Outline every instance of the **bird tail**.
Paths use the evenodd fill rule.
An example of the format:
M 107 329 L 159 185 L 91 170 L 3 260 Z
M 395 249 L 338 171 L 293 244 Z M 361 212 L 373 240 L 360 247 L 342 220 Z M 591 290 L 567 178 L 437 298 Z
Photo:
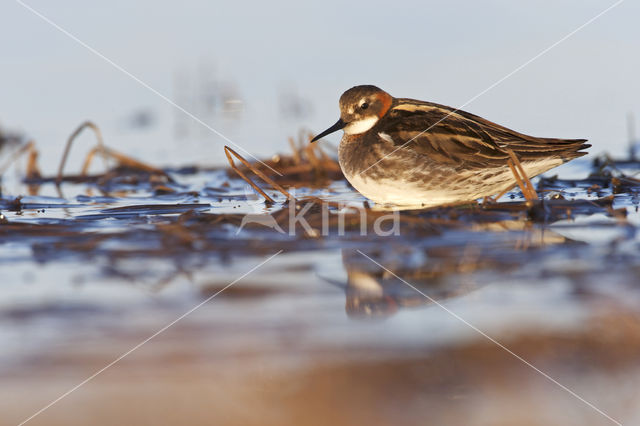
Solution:
M 566 139 L 544 138 L 537 138 L 536 143 L 534 144 L 524 142 L 524 143 L 515 142 L 508 145 L 511 149 L 524 159 L 529 159 L 533 160 L 540 157 L 556 157 L 560 158 L 565 162 L 588 154 L 585 150 L 592 146 L 588 144 L 586 139 Z

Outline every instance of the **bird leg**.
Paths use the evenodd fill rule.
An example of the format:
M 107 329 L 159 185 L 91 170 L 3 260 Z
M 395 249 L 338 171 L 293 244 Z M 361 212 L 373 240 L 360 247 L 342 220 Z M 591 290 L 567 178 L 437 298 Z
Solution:
M 515 187 L 518 184 L 513 184 L 508 187 L 498 194 L 494 196 L 487 196 L 483 197 L 482 206 L 486 206 L 490 204 L 496 204 L 501 197 L 502 197 Z
M 516 186 L 518 185 L 516 184 L 512 184 L 514 185 L 511 185 L 495 196 L 489 197 L 490 201 L 496 202 L 507 193 Z
M 512 150 L 508 149 L 506 151 L 510 157 L 507 163 L 514 176 L 516 181 L 522 192 L 524 196 L 527 201 L 534 201 L 538 200 L 538 195 L 535 190 L 531 182 L 523 168 L 520 161 L 516 155 Z

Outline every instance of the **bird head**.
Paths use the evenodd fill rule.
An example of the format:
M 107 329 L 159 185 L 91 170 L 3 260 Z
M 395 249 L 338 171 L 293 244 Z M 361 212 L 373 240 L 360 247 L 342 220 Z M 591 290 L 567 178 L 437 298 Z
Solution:
M 352 88 L 343 93 L 339 100 L 340 112 L 340 118 L 335 124 L 312 139 L 313 142 L 329 134 L 342 129 L 348 135 L 355 135 L 363 133 L 370 129 L 385 115 L 392 105 L 393 97 L 384 91 L 375 86 L 369 85 L 361 85 Z

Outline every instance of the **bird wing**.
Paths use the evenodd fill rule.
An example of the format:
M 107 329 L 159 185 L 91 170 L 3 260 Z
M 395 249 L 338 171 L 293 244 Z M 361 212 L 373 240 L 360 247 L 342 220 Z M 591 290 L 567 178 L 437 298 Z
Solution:
M 566 160 L 586 154 L 578 150 L 588 147 L 584 139 L 561 139 L 539 138 L 525 135 L 461 110 L 438 104 L 407 99 L 397 99 L 391 109 L 378 123 L 378 132 L 386 134 L 395 145 L 430 157 L 436 161 L 454 165 L 463 163 L 467 166 L 486 167 L 487 164 L 504 164 L 509 157 L 508 150 L 512 150 L 523 160 L 535 160 L 541 158 L 557 157 Z

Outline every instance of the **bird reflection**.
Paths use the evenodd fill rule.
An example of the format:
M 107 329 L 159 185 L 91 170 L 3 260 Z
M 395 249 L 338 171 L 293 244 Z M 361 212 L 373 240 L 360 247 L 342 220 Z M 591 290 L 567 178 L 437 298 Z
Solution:
M 386 318 L 396 313 L 399 309 L 415 307 L 432 304 L 434 300 L 442 300 L 467 293 L 478 288 L 469 280 L 460 280 L 452 282 L 443 278 L 440 273 L 429 266 L 426 258 L 422 265 L 410 265 L 416 262 L 389 261 L 383 259 L 390 253 L 382 253 L 374 251 L 343 250 L 343 261 L 347 274 L 347 281 L 345 289 L 346 301 L 345 307 L 347 315 L 352 318 Z M 383 268 L 377 265 L 367 258 L 363 254 L 383 265 L 390 265 Z M 420 292 L 406 284 L 403 280 L 418 288 Z
M 436 236 L 413 245 L 388 245 L 358 250 L 345 248 L 342 252 L 343 265 L 347 275 L 346 286 L 343 282 L 346 298 L 345 310 L 350 318 L 386 318 L 405 308 L 414 308 L 469 294 L 490 282 L 491 273 L 504 274 L 531 261 L 538 248 L 570 243 L 579 243 L 568 239 L 546 228 L 527 229 L 525 223 L 504 221 L 498 226 L 491 224 L 473 224 L 472 231 L 455 231 Z M 480 271 L 489 272 L 478 279 Z M 476 238 L 479 231 L 483 233 L 482 238 Z

